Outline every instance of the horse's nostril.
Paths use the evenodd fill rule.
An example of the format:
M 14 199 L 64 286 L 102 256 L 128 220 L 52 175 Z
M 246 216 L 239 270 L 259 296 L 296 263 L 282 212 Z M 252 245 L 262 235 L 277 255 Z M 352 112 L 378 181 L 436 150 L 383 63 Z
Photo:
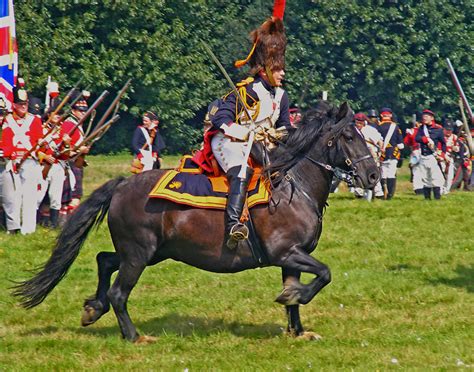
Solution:
M 378 179 L 378 174 L 377 172 L 373 172 L 369 174 L 369 178 L 368 176 L 370 182 L 374 182 L 375 183 Z

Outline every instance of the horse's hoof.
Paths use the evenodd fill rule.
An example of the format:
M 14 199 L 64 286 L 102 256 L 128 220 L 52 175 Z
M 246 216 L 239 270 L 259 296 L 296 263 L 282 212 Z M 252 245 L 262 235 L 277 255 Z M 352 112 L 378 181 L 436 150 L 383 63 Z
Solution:
M 306 331 L 303 332 L 303 333 L 297 336 L 296 337 L 297 340 L 314 341 L 318 341 L 322 340 L 322 336 L 314 332 Z
M 150 336 L 146 336 L 140 336 L 133 342 L 136 344 L 143 344 L 141 345 L 151 344 L 157 342 L 158 338 L 156 337 Z
M 283 305 L 295 305 L 299 304 L 299 300 L 300 296 L 298 292 L 295 288 L 291 287 L 286 287 L 288 288 L 284 288 L 280 295 L 275 299 L 275 301 Z
M 98 319 L 96 316 L 96 309 L 93 307 L 89 305 L 85 305 L 83 311 L 81 319 L 81 325 L 84 327 L 93 324 Z

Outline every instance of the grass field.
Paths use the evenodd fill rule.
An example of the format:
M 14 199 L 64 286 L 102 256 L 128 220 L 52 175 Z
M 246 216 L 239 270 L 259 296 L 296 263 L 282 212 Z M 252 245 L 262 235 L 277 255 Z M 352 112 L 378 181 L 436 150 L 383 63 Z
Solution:
M 313 342 L 291 339 L 282 334 L 286 321 L 283 308 L 273 301 L 281 289 L 279 268 L 267 268 L 230 275 L 213 274 L 170 261 L 147 269 L 130 297 L 129 310 L 141 334 L 159 336 L 156 344 L 139 346 L 122 341 L 113 311 L 108 313 L 96 325 L 82 329 L 79 324 L 83 300 L 95 292 L 96 275 L 95 255 L 102 250 L 113 250 L 106 224 L 90 236 L 68 275 L 41 305 L 30 311 L 22 309 L 9 294 L 10 282 L 30 277 L 28 272 L 49 257 L 57 233 L 42 229 L 31 236 L 9 236 L 0 232 L 0 370 L 179 370 L 330 370 L 441 369 L 474 368 L 474 236 L 473 225 L 474 193 L 456 192 L 439 201 L 427 202 L 411 194 L 406 168 L 401 173 L 396 198 L 388 202 L 376 200 L 372 203 L 354 199 L 348 192 L 331 195 L 324 223 L 324 231 L 315 255 L 332 268 L 333 282 L 310 303 L 301 309 L 302 321 L 306 328 L 322 335 L 322 341 Z M 127 154 L 111 157 L 91 156 L 86 173 L 86 194 L 117 174 L 127 174 L 131 158 Z M 177 163 L 177 157 L 168 157 L 164 165 L 172 166 Z

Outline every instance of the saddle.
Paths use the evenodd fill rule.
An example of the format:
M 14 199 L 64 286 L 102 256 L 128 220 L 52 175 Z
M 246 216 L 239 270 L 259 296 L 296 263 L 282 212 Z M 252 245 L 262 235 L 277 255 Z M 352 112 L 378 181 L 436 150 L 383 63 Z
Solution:
M 149 198 L 156 198 L 165 199 L 180 204 L 198 208 L 225 210 L 229 188 L 226 176 L 223 174 L 206 174 L 204 170 L 192 160 L 193 156 L 185 155 L 181 160 L 179 165 L 176 169 L 167 171 L 157 182 L 149 194 Z M 270 190 L 268 182 L 262 177 L 262 167 L 254 167 L 255 171 L 248 188 L 247 204 L 249 208 L 262 204 L 268 204 L 270 197 Z

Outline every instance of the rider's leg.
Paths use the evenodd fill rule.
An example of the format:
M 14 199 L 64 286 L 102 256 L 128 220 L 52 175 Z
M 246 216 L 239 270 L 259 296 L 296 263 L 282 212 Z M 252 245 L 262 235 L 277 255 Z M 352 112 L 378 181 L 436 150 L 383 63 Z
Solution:
M 239 240 L 247 239 L 248 235 L 248 228 L 243 224 L 240 221 L 246 197 L 248 185 L 254 170 L 248 167 L 244 180 L 238 177 L 241 168 L 241 166 L 230 168 L 227 172 L 227 177 L 229 184 L 229 188 L 230 188 L 226 207 L 225 220 L 227 242 L 226 245 L 233 250 L 236 247 Z

